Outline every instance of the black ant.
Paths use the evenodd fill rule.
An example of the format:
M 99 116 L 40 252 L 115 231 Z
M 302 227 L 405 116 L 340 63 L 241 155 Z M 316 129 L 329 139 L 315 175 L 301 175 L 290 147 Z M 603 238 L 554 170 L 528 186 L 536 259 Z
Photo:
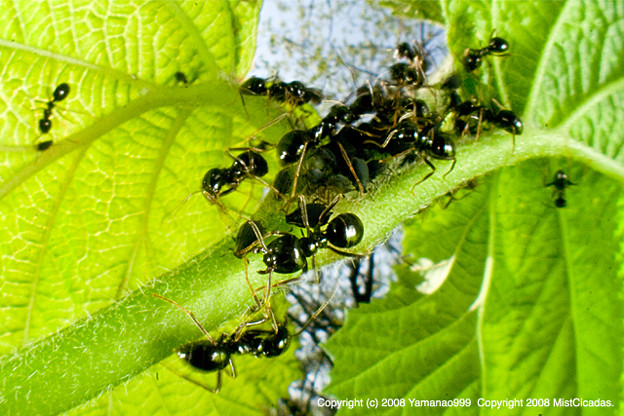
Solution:
M 552 182 L 544 185 L 546 187 L 553 186 L 554 205 L 558 208 L 562 208 L 566 207 L 567 203 L 565 196 L 565 187 L 572 185 L 576 185 L 575 183 L 571 182 L 568 178 L 567 174 L 562 170 L 558 170 L 555 174 Z
M 248 354 L 257 357 L 265 357 L 270 358 L 279 356 L 288 350 L 291 338 L 298 336 L 318 317 L 329 304 L 337 288 L 336 284 L 331 295 L 296 333 L 290 334 L 287 320 L 278 324 L 275 330 L 245 329 L 258 322 L 243 322 L 230 334 L 222 334 L 216 341 L 207 331 L 191 311 L 185 308 L 174 301 L 154 293 L 153 296 L 170 303 L 177 307 L 187 314 L 207 339 L 197 341 L 186 344 L 176 351 L 178 356 L 190 364 L 193 368 L 207 372 L 217 372 L 217 380 L 214 388 L 210 388 L 185 376 L 183 378 L 200 386 L 213 393 L 218 393 L 222 385 L 221 371 L 229 366 L 232 378 L 236 378 L 236 371 L 231 357 L 237 354 L 241 355 Z
M 472 133 L 476 122 L 477 139 L 480 131 L 482 121 L 488 122 L 512 134 L 513 145 L 515 148 L 515 135 L 520 135 L 523 131 L 523 124 L 521 120 L 515 113 L 510 110 L 505 109 L 497 101 L 493 99 L 493 103 L 499 107 L 498 111 L 489 109 L 478 104 L 474 99 L 463 101 L 455 91 L 450 94 L 450 101 L 448 109 L 456 114 L 455 127 L 457 134 L 463 134 L 466 130 Z
M 53 98 L 46 103 L 46 107 L 43 112 L 43 117 L 38 122 L 39 131 L 43 134 L 48 134 L 52 127 L 52 123 L 51 119 L 53 110 L 58 102 L 65 100 L 71 90 L 67 83 L 62 83 L 57 86 L 53 92 Z M 39 151 L 45 151 L 53 144 L 53 140 L 47 140 L 37 144 L 35 148 Z
M 505 56 L 509 55 L 509 44 L 505 39 L 498 37 L 492 37 L 489 42 L 488 46 L 481 49 L 475 49 L 467 48 L 464 53 L 464 65 L 467 71 L 471 72 L 479 68 L 481 65 L 483 58 L 489 55 L 498 56 Z
M 396 129 L 392 130 L 382 145 L 372 142 L 383 148 L 385 148 L 394 136 L 399 143 L 412 144 L 410 148 L 392 157 L 397 157 L 415 152 L 432 170 L 420 180 L 414 184 L 412 188 L 424 181 L 434 174 L 436 169 L 434 165 L 430 162 L 429 158 L 444 160 L 452 160 L 451 168 L 443 175 L 444 179 L 453 169 L 456 162 L 454 143 L 448 135 L 442 132 L 435 126 L 431 126 L 419 131 L 417 124 L 409 120 L 404 120 L 399 123 Z
M 242 323 L 232 334 L 222 334 L 216 341 L 207 331 L 191 311 L 171 300 L 154 293 L 153 296 L 170 303 L 179 308 L 189 316 L 207 339 L 188 343 L 177 350 L 177 354 L 194 368 L 207 372 L 217 372 L 216 386 L 211 389 L 183 376 L 184 378 L 201 386 L 213 393 L 218 393 L 221 387 L 221 371 L 229 366 L 232 378 L 236 378 L 236 372 L 232 359 L 232 355 L 239 354 L 250 354 L 258 357 L 262 356 L 273 357 L 280 355 L 287 350 L 290 343 L 290 335 L 285 323 L 279 325 L 277 331 L 270 331 L 250 330 L 242 332 L 248 323 Z
M 364 227 L 359 217 L 351 213 L 342 213 L 329 220 L 332 209 L 341 198 L 336 198 L 328 205 L 321 208 L 320 204 L 305 204 L 303 197 L 299 198 L 301 208 L 286 216 L 287 222 L 306 229 L 306 235 L 300 238 L 288 233 L 277 231 L 264 234 L 261 225 L 253 221 L 249 221 L 238 230 L 235 255 L 240 258 L 244 257 L 248 252 L 263 253 L 263 259 L 266 269 L 258 273 L 271 275 L 273 272 L 281 274 L 289 274 L 301 271 L 305 273 L 308 269 L 307 258 L 313 257 L 320 248 L 327 248 L 339 254 L 347 256 L 353 256 L 353 254 L 340 250 L 354 247 L 362 240 L 364 233 Z M 270 236 L 279 236 L 267 245 L 264 240 Z M 298 279 L 299 277 L 280 282 L 284 284 Z M 250 240 L 252 243 L 245 246 Z M 251 234 L 255 234 L 255 240 Z
M 280 197 L 283 196 L 267 182 L 262 179 L 268 172 L 268 164 L 264 157 L 255 150 L 261 151 L 265 149 L 247 148 L 229 148 L 226 153 L 235 160 L 229 168 L 214 168 L 209 170 L 203 177 L 200 189 L 191 193 L 182 201 L 181 205 L 187 202 L 195 193 L 200 193 L 205 197 L 208 202 L 217 206 L 221 213 L 228 214 L 228 209 L 220 202 L 220 198 L 234 192 L 245 179 L 254 179 L 271 189 Z M 246 150 L 235 156 L 230 152 L 237 150 Z
M 251 77 L 242 83 L 239 89 L 239 93 L 244 106 L 245 106 L 244 95 L 265 96 L 281 103 L 285 103 L 295 107 L 311 102 L 316 104 L 320 103 L 323 98 L 322 92 L 314 88 L 307 88 L 304 84 L 299 81 L 293 81 L 289 83 L 283 82 L 277 79 L 271 80 L 258 77 Z

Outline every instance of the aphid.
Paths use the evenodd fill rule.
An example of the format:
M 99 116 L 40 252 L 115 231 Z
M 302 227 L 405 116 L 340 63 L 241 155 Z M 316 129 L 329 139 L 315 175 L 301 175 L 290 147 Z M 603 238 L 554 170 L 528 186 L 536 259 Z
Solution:
M 53 98 L 46 103 L 46 107 L 43 111 L 43 117 L 38 122 L 38 126 L 41 134 L 45 134 L 49 133 L 52 127 L 52 123 L 51 119 L 53 110 L 58 102 L 64 101 L 70 92 L 70 86 L 66 83 L 62 83 L 57 86 L 53 92 Z M 35 148 L 39 151 L 43 151 L 48 149 L 53 144 L 52 140 L 47 140 L 37 144 Z
M 489 55 L 501 57 L 509 55 L 509 44 L 505 39 L 498 37 L 492 37 L 488 45 L 481 49 L 475 49 L 467 48 L 464 53 L 464 65 L 467 71 L 471 72 L 479 68 L 482 62 L 483 58 Z
M 566 207 L 567 203 L 565 196 L 565 191 L 566 187 L 572 185 L 576 185 L 575 183 L 571 182 L 568 178 L 567 174 L 562 170 L 558 170 L 553 177 L 553 181 L 549 183 L 544 185 L 546 187 L 553 186 L 553 190 L 554 204 L 557 208 L 562 208 Z

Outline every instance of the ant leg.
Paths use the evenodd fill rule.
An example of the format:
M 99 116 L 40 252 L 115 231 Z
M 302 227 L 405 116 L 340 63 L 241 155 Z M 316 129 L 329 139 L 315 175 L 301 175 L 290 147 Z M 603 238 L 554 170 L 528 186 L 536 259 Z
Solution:
M 371 141 L 365 141 L 364 144 L 371 143 L 375 144 L 376 145 L 381 148 L 385 148 L 396 133 L 398 129 L 394 129 L 386 138 L 383 144 L 381 145 L 380 146 L 377 142 Z
M 287 211 L 290 205 L 291 201 L 295 199 L 296 192 L 298 180 L 300 173 L 302 165 L 308 146 L 308 142 L 306 141 L 303 146 L 303 148 L 297 166 L 295 173 L 293 177 L 293 182 L 291 194 L 289 199 L 284 207 L 282 207 L 282 210 Z
M 398 158 L 406 155 L 416 151 L 416 147 L 412 147 L 398 154 L 392 156 L 386 159 L 380 160 L 379 163 L 386 163 L 396 158 Z
M 446 176 L 453 170 L 456 163 L 456 158 L 454 158 L 453 157 L 451 166 L 447 172 L 442 176 L 443 180 L 445 180 Z
M 239 89 L 239 93 L 244 110 L 247 118 L 247 120 L 249 120 L 249 116 L 248 111 L 246 107 L 246 102 L 245 104 L 244 96 L 240 90 Z
M 319 224 L 324 224 L 324 220 L 325 218 L 331 211 L 339 201 L 343 198 L 343 194 L 338 194 L 324 209 L 319 217 Z
M 268 182 L 261 178 L 256 176 L 249 176 L 252 178 L 260 182 L 266 187 L 270 189 L 272 191 L 281 199 L 285 199 L 285 195 L 284 195 L 277 190 L 274 186 L 268 183 Z
M 435 166 L 425 157 L 423 157 L 424 162 L 429 166 L 432 170 L 420 180 L 413 185 L 411 189 L 412 194 L 413 194 L 414 188 L 418 185 L 426 180 L 434 174 L 436 170 Z
M 155 293 L 151 295 L 162 300 L 170 303 L 177 307 L 187 314 L 192 320 L 195 324 L 209 340 L 214 346 L 216 343 L 212 337 L 195 316 L 191 311 L 185 308 L 176 302 L 172 300 Z
M 358 176 L 355 171 L 351 162 L 346 152 L 346 151 L 340 142 L 338 142 L 338 145 L 342 154 L 343 158 L 347 164 L 349 168 L 350 171 L 355 179 L 357 183 L 360 194 L 362 197 L 364 194 L 364 189 L 362 184 Z
M 333 287 L 330 295 L 326 301 L 311 315 L 301 328 L 301 329 L 292 335 L 292 337 L 298 336 L 318 317 L 331 302 L 339 286 L 340 279 L 336 279 L 336 281 Z
M 272 270 L 268 274 L 267 284 L 265 290 L 264 305 L 266 310 L 268 310 L 267 315 L 270 320 L 275 333 L 278 333 L 279 327 L 277 323 L 270 304 L 270 300 L 272 285 Z
M 367 256 L 367 254 L 356 253 L 352 253 L 344 251 L 335 247 L 331 246 L 328 245 L 327 249 L 328 248 L 332 251 L 340 255 L 348 257 L 357 258 L 362 258 Z

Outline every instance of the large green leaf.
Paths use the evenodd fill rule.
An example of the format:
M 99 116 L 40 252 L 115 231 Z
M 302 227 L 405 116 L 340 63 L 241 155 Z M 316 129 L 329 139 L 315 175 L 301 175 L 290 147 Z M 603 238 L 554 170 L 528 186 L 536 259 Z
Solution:
M 105 7 L 102 2 L 58 1 L 46 3 L 16 2 L 0 6 L 4 27 L 0 36 L 2 68 L 2 105 L 4 109 L 0 195 L 2 207 L 2 303 L 0 349 L 6 355 L 104 306 L 218 241 L 227 229 L 218 211 L 198 196 L 181 205 L 186 195 L 198 189 L 202 176 L 209 168 L 232 163 L 224 148 L 241 141 L 272 119 L 263 100 L 248 100 L 246 109 L 242 107 L 234 80 L 248 72 L 254 54 L 259 2 L 114 2 Z M 121 413 L 153 413 L 162 405 L 181 415 L 189 410 L 185 400 L 191 390 L 198 399 L 194 407 L 212 408 L 220 400 L 240 400 L 241 393 L 224 393 L 216 399 L 202 389 L 171 375 L 164 367 L 104 395 L 78 413 L 108 413 L 110 405 Z M 281 364 L 267 360 L 264 372 L 243 369 L 239 386 L 251 377 L 247 413 L 274 403 L 297 373 L 292 354 Z M 36 152 L 33 145 L 40 135 L 36 127 L 54 88 L 63 81 L 70 85 L 69 96 L 54 111 L 50 136 L 56 143 L 46 152 Z M 31 413 L 58 412 L 98 393 L 73 389 L 74 394 L 51 394 L 51 400 L 41 391 Z M 40 355 L 44 366 L 62 380 L 73 360 L 49 363 L 46 355 Z M 101 376 L 104 368 L 101 364 L 87 370 L 102 387 L 111 383 Z M 111 339 L 100 348 L 103 355 L 123 347 Z M 174 72 L 184 72 L 191 85 L 177 85 Z M 137 333 L 158 343 L 160 334 Z M 70 382 L 83 385 L 88 376 Z M 29 408 L 21 403 L 19 413 L 27 413 Z M 6 384 L 0 402 L 6 404 Z M 156 371 L 161 375 L 157 382 L 152 378 Z M 205 384 L 214 385 L 213 374 Z M 270 376 L 275 371 L 290 375 Z M 170 308 L 169 314 L 182 313 Z M 85 348 L 84 354 L 97 353 Z M 195 328 L 194 338 L 202 334 Z
M 499 414 L 501 410 L 477 406 L 477 400 L 521 399 L 524 407 L 503 406 L 506 414 L 615 414 L 622 390 L 622 325 L 621 284 L 616 275 L 621 266 L 616 254 L 620 248 L 622 219 L 618 206 L 622 186 L 604 175 L 621 169 L 620 149 L 623 137 L 616 120 L 624 115 L 620 102 L 624 87 L 622 3 L 613 2 L 595 3 L 573 1 L 532 3 L 449 2 L 444 7 L 449 29 L 449 46 L 460 66 L 465 47 L 484 45 L 493 29 L 512 44 L 511 57 L 491 60 L 475 75 L 492 86 L 473 83 L 471 88 L 495 97 L 523 115 L 527 133 L 538 126 L 550 128 L 551 137 L 570 134 L 566 140 L 590 145 L 595 163 L 599 158 L 614 169 L 602 168 L 602 175 L 566 158 L 526 162 L 479 179 L 477 191 L 461 190 L 447 210 L 434 206 L 406 227 L 405 250 L 416 258 L 425 258 L 439 264 L 426 272 L 425 278 L 443 277 L 443 284 L 430 296 L 414 295 L 398 302 L 395 297 L 350 314 L 348 326 L 328 344 L 337 362 L 330 391 L 340 397 L 406 398 L 404 407 L 382 409 L 389 413 L 412 413 L 408 399 L 425 400 L 471 398 L 471 408 L 437 406 L 418 408 L 423 414 Z M 566 190 L 567 208 L 555 208 L 550 189 L 544 187 L 557 169 L 564 169 L 575 184 Z M 608 407 L 556 407 L 554 399 L 608 400 Z M 549 399 L 529 408 L 525 399 Z M 345 357 L 355 357 L 358 366 L 348 365 Z

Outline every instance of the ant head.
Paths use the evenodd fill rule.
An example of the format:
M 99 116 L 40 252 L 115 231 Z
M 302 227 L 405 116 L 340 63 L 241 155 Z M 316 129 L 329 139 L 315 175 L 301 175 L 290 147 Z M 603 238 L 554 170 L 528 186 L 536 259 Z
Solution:
M 307 264 L 306 257 L 300 243 L 299 239 L 293 235 L 289 234 L 285 234 L 277 238 L 267 245 L 267 249 L 263 256 L 263 261 L 267 267 L 266 273 L 275 272 L 281 274 L 287 274 L 294 273 L 307 268 Z
M 229 169 L 213 168 L 206 173 L 202 181 L 202 191 L 214 197 L 218 195 L 220 191 L 223 186 L 230 182 L 230 173 Z
M 489 52 L 493 55 L 497 55 L 507 53 L 509 49 L 509 44 L 505 39 L 498 37 L 494 37 L 490 39 L 488 47 Z

